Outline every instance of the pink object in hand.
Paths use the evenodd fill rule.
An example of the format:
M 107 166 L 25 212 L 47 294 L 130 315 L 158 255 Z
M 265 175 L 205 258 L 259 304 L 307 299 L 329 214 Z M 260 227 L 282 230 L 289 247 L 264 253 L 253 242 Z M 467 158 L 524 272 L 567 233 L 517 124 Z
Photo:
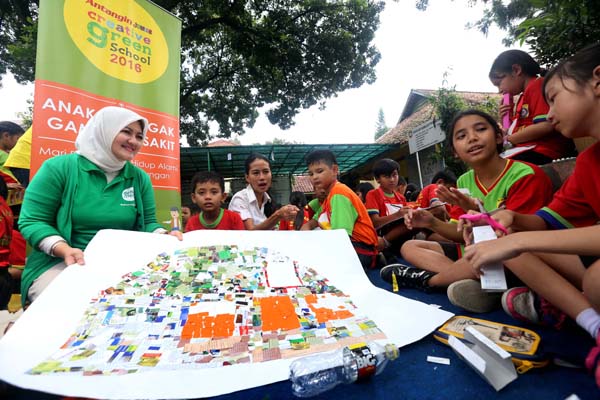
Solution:
M 482 221 L 487 224 L 491 226 L 495 230 L 501 230 L 504 234 L 508 234 L 507 229 L 501 224 L 497 221 L 491 217 L 489 213 L 482 213 L 478 214 L 463 214 L 458 218 L 466 220 L 473 222 L 477 222 Z
M 502 121 L 502 125 L 505 130 L 509 129 L 509 128 L 511 124 L 511 120 L 512 106 L 510 111 L 503 116 Z M 503 99 L 502 104 L 505 105 L 511 105 L 513 104 L 513 100 L 512 96 L 508 93 L 504 93 L 503 95 Z

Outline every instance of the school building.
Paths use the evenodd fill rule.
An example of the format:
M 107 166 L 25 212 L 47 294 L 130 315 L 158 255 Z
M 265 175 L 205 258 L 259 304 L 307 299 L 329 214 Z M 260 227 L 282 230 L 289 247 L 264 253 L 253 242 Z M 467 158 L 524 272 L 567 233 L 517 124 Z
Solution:
M 250 153 L 257 152 L 271 158 L 273 181 L 271 191 L 277 203 L 286 204 L 292 190 L 304 191 L 309 197 L 313 194 L 312 184 L 306 176 L 307 170 L 303 157 L 312 150 L 325 148 L 334 152 L 340 165 L 340 180 L 351 187 L 355 187 L 360 181 L 373 179 L 371 171 L 374 162 L 382 158 L 390 158 L 398 161 L 401 167 L 400 173 L 408 181 L 420 187 L 427 185 L 435 173 L 444 167 L 443 159 L 440 155 L 440 147 L 445 137 L 435 122 L 433 107 L 429 100 L 437 91 L 431 90 L 412 89 L 397 124 L 374 143 L 360 144 L 327 144 L 309 145 L 305 144 L 240 146 L 230 141 L 219 139 L 204 147 L 182 147 L 180 153 L 180 162 L 182 197 L 184 202 L 189 201 L 190 181 L 195 172 L 205 170 L 216 170 L 226 178 L 226 191 L 231 195 L 245 187 L 244 172 L 244 161 Z M 486 101 L 500 101 L 500 96 L 496 93 L 464 92 L 454 92 L 462 97 L 468 106 L 474 106 Z

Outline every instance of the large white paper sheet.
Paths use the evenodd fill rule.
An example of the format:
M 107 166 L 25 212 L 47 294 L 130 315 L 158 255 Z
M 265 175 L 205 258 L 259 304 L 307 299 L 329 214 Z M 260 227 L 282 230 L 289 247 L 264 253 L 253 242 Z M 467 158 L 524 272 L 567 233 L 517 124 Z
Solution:
M 192 398 L 214 396 L 288 379 L 290 358 L 258 363 L 241 364 L 218 368 L 147 371 L 125 375 L 87 376 L 69 374 L 31 375 L 26 372 L 55 353 L 76 328 L 91 299 L 97 296 L 98 292 L 119 282 L 124 274 L 142 268 L 159 253 L 185 247 L 230 244 L 273 248 L 295 260 L 311 266 L 351 298 L 352 302 L 377 324 L 390 341 L 400 347 L 421 339 L 447 320 L 452 314 L 380 289 L 372 285 L 364 273 L 345 231 L 279 232 L 252 232 L 198 231 L 185 234 L 184 242 L 162 235 L 123 231 L 106 230 L 98 233 L 85 251 L 86 265 L 67 268 L 29 308 L 0 342 L 0 379 L 21 387 L 64 395 L 96 398 L 117 399 L 143 398 L 150 399 Z M 276 279 L 287 282 L 290 277 L 280 276 Z M 398 359 L 399 367 L 408 369 Z

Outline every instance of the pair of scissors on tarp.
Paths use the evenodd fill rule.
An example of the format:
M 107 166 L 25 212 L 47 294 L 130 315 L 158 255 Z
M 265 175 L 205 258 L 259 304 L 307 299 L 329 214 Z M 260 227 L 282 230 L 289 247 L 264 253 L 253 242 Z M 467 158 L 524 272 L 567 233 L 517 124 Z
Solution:
M 505 234 L 509 234 L 508 233 L 507 229 L 500 223 L 491 217 L 493 214 L 501 210 L 505 209 L 505 205 L 488 212 L 484 209 L 482 202 L 478 199 L 476 199 L 479 207 L 480 213 L 478 214 L 463 214 L 459 216 L 459 220 L 460 219 L 466 220 L 472 222 L 483 222 L 491 226 L 495 230 L 499 230 Z

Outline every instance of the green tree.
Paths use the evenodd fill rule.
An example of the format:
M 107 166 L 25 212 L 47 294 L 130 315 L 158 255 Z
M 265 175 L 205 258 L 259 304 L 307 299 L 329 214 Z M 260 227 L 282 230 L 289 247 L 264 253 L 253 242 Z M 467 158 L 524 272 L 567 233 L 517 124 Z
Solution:
M 381 56 L 372 43 L 384 2 L 376 0 L 230 0 L 154 0 L 155 3 L 182 19 L 182 62 L 180 112 L 182 133 L 187 135 L 189 143 L 194 145 L 209 139 L 209 122 L 217 122 L 220 137 L 241 134 L 255 123 L 259 108 L 267 106 L 267 118 L 284 130 L 293 125 L 295 115 L 301 110 L 317 104 L 324 108 L 325 101 L 342 91 L 376 81 L 375 67 Z M 10 70 L 19 82 L 30 82 L 34 76 L 38 0 L 0 0 L 0 74 Z
M 590 44 L 598 41 L 600 37 L 600 1 L 596 0 L 512 0 L 508 1 L 492 0 L 480 0 L 487 6 L 481 19 L 471 24 L 486 35 L 493 23 L 508 33 L 504 41 L 507 46 L 516 42 L 525 43 L 529 46 L 540 64 L 550 66 L 556 64 L 560 59 L 570 56 L 576 51 Z M 419 9 L 426 10 L 429 0 L 418 0 L 416 4 Z M 474 4 L 478 0 L 467 0 L 467 4 Z
M 385 117 L 384 113 L 382 108 L 380 108 L 378 114 L 378 118 L 376 124 L 376 130 L 374 136 L 374 140 L 376 140 L 384 134 L 390 129 L 386 126 Z
M 33 97 L 32 97 L 28 99 L 27 100 L 27 108 L 25 111 L 17 113 L 17 117 L 22 120 L 22 126 L 25 127 L 29 127 L 32 125 L 33 119 Z

